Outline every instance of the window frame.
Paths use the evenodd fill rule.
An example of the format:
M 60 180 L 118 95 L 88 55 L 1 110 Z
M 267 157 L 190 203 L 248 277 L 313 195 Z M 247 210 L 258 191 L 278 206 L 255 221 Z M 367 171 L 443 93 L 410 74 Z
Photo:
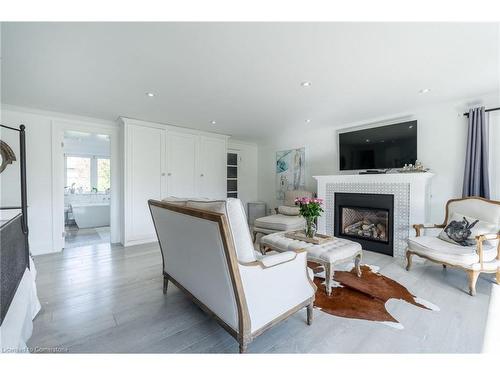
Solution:
M 90 191 L 84 191 L 84 193 L 91 193 L 94 186 L 97 190 L 98 176 L 98 159 L 105 159 L 109 160 L 110 168 L 110 176 L 111 174 L 111 157 L 106 155 L 95 155 L 76 153 L 64 153 L 64 186 L 67 186 L 67 157 L 74 157 L 85 158 L 90 159 Z M 105 193 L 105 191 L 97 191 L 100 193 Z M 111 187 L 111 177 L 110 179 L 110 189 Z

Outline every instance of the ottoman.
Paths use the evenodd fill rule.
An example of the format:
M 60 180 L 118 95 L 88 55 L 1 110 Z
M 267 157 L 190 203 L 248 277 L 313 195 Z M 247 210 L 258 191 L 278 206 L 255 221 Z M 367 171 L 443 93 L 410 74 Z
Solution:
M 318 263 L 324 266 L 325 270 L 325 281 L 326 293 L 330 296 L 333 274 L 333 266 L 339 264 L 354 261 L 358 277 L 361 277 L 360 263 L 362 256 L 362 250 L 361 245 L 355 242 L 344 239 L 334 237 L 332 240 L 318 245 L 285 237 L 285 232 L 280 232 L 263 236 L 260 242 L 260 250 L 263 255 L 269 250 L 274 250 L 280 252 L 301 249 L 305 249 L 307 253 L 307 260 Z

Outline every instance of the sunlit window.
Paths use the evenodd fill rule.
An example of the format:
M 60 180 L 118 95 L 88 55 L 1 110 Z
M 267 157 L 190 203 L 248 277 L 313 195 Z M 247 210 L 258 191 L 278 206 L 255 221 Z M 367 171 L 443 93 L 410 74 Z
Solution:
M 66 156 L 66 186 L 67 188 L 82 192 L 106 192 L 110 187 L 110 159 L 101 157 L 91 156 L 93 157 L 79 156 Z
M 91 185 L 91 158 L 87 157 L 76 157 L 70 156 L 66 158 L 66 186 L 75 188 L 76 189 L 82 188 L 83 191 L 90 191 Z
M 98 191 L 105 191 L 110 188 L 110 159 L 98 158 L 97 161 L 97 187 Z

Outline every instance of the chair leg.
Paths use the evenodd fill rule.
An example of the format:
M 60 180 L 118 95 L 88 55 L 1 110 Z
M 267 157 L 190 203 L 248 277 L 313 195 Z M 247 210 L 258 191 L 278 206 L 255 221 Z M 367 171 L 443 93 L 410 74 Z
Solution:
M 163 294 L 167 294 L 168 283 L 168 279 L 166 275 L 164 275 L 163 278 Z
M 469 280 L 469 293 L 471 296 L 475 296 L 476 294 L 476 283 L 480 273 L 479 271 L 475 271 L 469 270 L 467 272 Z
M 360 253 L 355 259 L 355 267 L 357 274 L 358 277 L 361 277 L 362 274 L 360 266 L 362 256 Z
M 406 270 L 409 271 L 410 271 L 410 270 L 412 263 L 412 256 L 413 254 L 409 251 L 407 249 L 406 255 L 407 263 Z
M 496 283 L 500 285 L 500 268 L 498 271 L 497 269 L 496 276 Z
M 240 343 L 239 346 L 239 353 L 242 354 L 246 353 L 248 346 L 248 344 L 246 343 Z
M 325 285 L 326 293 L 329 297 L 331 294 L 331 286 L 333 274 L 333 265 L 331 264 L 325 264 Z
M 264 244 L 260 243 L 259 245 L 259 249 L 262 255 L 266 255 L 267 249 L 267 248 Z
M 313 320 L 313 302 L 311 302 L 307 307 L 307 325 L 311 325 Z

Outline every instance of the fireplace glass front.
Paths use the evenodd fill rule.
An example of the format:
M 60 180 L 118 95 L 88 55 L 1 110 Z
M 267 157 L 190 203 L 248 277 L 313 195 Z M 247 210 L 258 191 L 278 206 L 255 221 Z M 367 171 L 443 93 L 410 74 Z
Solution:
M 388 243 L 389 241 L 388 231 L 389 227 L 389 210 L 377 209 L 369 209 L 354 207 L 350 207 L 340 206 L 342 220 L 341 225 L 341 233 L 345 236 L 360 238 L 379 242 Z
M 363 249 L 393 256 L 394 195 L 390 194 L 358 193 L 348 193 L 336 192 L 334 198 L 334 208 L 335 212 L 334 221 L 334 236 L 344 238 L 360 243 Z

